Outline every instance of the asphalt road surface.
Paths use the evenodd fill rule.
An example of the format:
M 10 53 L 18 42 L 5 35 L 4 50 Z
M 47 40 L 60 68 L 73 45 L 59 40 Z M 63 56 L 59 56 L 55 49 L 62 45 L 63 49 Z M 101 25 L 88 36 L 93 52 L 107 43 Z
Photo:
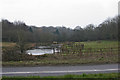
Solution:
M 2 73 L 0 73 L 1 74 L 3 75 L 1 76 L 55 76 L 69 74 L 81 74 L 85 73 L 87 74 L 91 73 L 89 74 L 100 73 L 110 73 L 114 72 L 114 73 L 118 72 L 119 68 L 118 70 L 118 64 L 102 64 L 100 65 L 87 65 L 71 66 L 48 66 L 32 67 L 3 67 L 2 69 Z

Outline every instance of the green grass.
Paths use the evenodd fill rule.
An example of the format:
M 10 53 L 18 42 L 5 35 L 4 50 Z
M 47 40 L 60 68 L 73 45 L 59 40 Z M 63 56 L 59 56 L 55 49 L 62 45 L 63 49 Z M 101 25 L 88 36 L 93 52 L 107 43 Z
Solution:
M 118 42 L 116 41 L 92 41 L 88 42 L 80 42 L 83 43 L 85 46 L 85 48 L 118 48 Z
M 54 79 L 55 78 L 63 78 L 61 79 L 66 78 L 118 78 L 120 73 L 107 73 L 93 74 L 86 74 L 84 73 L 80 75 L 75 75 L 71 74 L 60 76 L 47 76 L 43 77 L 37 76 L 29 76 L 25 77 L 21 76 L 17 76 L 11 77 L 3 76 L 2 80 L 9 79 L 14 79 L 14 78 L 18 79 L 23 78 L 23 79 L 28 78 L 26 79 L 30 78 L 28 79 L 33 78 L 31 79 L 40 78 L 38 79 L 43 78 L 47 78 L 45 79 L 49 78 L 53 79 L 52 78 Z
M 85 48 L 118 48 L 118 41 L 88 41 L 86 42 L 75 42 L 75 44 L 77 44 L 81 43 L 85 45 Z M 10 42 L 2 42 L 2 46 L 5 47 L 12 47 L 16 45 L 16 43 Z M 27 43 L 26 45 L 27 45 L 31 46 L 35 44 L 33 43 Z M 1 44 L 1 43 L 0 42 L 0 44 Z M 64 44 L 64 43 L 63 42 L 63 44 Z
M 74 43 L 77 45 L 78 44 L 84 44 L 84 50 L 81 51 L 85 53 L 86 52 L 99 52 L 101 50 L 103 52 L 110 52 L 111 50 L 114 51 L 118 51 L 118 41 L 89 41 L 85 42 L 78 42 Z
M 112 53 L 110 52 L 114 53 L 118 53 L 118 41 L 89 41 L 85 42 L 77 42 L 73 43 L 75 42 L 71 43 L 62 43 L 65 45 L 62 47 L 63 53 L 67 54 L 65 53 L 74 54 L 79 53 L 77 54 L 82 53 L 90 53 L 94 54 L 95 52 L 95 54 L 104 53 Z M 84 44 L 84 48 L 82 48 L 82 46 L 80 45 Z

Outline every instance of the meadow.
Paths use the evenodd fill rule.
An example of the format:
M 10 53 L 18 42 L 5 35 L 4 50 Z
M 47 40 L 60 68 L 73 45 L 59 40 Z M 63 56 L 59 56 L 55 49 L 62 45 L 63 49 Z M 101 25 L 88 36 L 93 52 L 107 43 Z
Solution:
M 30 55 L 25 55 L 25 57 L 22 53 L 22 57 L 20 54 L 20 57 L 17 57 L 17 61 L 11 60 L 7 61 L 3 61 L 2 65 L 5 66 L 34 66 L 55 65 L 72 65 L 89 64 L 103 64 L 116 63 L 120 62 L 118 60 L 118 41 L 89 41 L 85 42 L 70 42 L 60 43 L 63 44 L 62 49 L 63 51 L 59 53 L 53 54 L 48 54 L 36 56 Z M 3 49 L 5 49 L 9 47 L 13 47 L 17 44 L 13 43 L 9 43 L 3 42 Z M 35 43 L 29 43 L 28 45 L 27 43 L 27 47 L 29 44 L 30 48 L 32 45 L 33 47 Z M 84 48 L 82 50 L 81 45 L 82 44 L 84 44 Z M 8 54 L 10 53 L 9 51 Z M 15 54 L 17 54 L 16 52 Z M 19 58 L 21 59 L 18 59 Z
M 79 54 L 80 52 L 83 53 L 98 53 L 96 52 L 104 53 L 113 51 L 116 52 L 118 51 L 118 42 L 116 41 L 88 41 L 86 42 L 77 42 L 66 44 L 64 45 L 64 49 L 65 47 L 68 51 L 69 52 L 73 52 L 73 50 L 76 54 L 77 50 Z M 69 51 L 70 50 L 72 51 Z

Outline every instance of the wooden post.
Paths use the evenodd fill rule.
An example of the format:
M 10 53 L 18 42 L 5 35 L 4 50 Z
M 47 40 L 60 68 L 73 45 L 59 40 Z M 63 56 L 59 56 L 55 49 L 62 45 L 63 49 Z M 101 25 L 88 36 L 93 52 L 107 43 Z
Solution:
M 55 54 L 55 48 L 53 48 L 53 54 Z

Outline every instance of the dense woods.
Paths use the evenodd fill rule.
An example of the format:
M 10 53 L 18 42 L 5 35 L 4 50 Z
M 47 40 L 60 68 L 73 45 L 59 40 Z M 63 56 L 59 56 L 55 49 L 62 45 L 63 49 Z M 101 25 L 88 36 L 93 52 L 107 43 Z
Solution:
M 81 28 L 80 26 L 76 26 L 76 28 L 74 29 L 67 28 L 64 26 L 55 27 L 53 26 L 46 27 L 46 26 L 39 27 L 33 26 L 29 26 L 24 23 L 25 22 L 18 21 L 14 22 L 10 22 L 7 20 L 3 19 L 2 22 L 2 41 L 5 42 L 21 42 L 19 43 L 28 42 L 51 42 L 55 41 L 59 42 L 72 41 L 87 41 L 104 40 L 117 40 L 118 38 L 118 27 L 120 20 L 120 16 L 117 16 L 113 18 L 110 18 L 106 20 L 102 23 L 100 25 L 96 26 L 92 24 L 87 25 L 85 28 Z

